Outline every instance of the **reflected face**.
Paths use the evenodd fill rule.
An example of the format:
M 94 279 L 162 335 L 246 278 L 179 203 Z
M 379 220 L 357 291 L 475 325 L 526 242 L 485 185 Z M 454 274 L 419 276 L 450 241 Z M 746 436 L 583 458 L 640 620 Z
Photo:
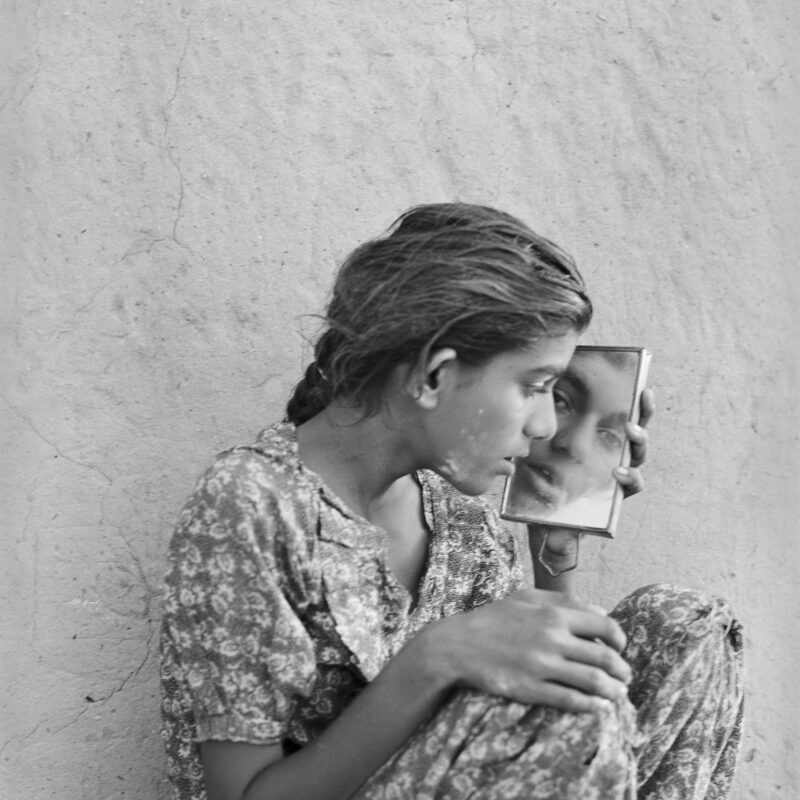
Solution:
M 527 456 L 517 462 L 514 480 L 515 488 L 529 496 L 545 509 L 555 509 L 578 498 L 611 489 L 614 484 L 612 469 L 619 464 L 626 439 L 625 426 L 632 402 L 631 389 L 637 357 L 624 354 L 607 355 L 591 351 L 577 351 L 566 372 L 558 381 L 553 391 L 558 429 L 550 441 L 533 441 Z

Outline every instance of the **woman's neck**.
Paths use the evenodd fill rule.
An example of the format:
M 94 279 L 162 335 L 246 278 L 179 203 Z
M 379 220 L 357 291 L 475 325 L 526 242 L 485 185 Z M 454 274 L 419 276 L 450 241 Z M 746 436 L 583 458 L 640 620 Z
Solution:
M 341 407 L 329 407 L 297 428 L 298 451 L 302 462 L 322 477 L 325 482 L 352 510 L 370 520 L 397 488 L 395 484 L 401 476 L 406 476 L 419 467 L 402 433 L 403 426 L 389 425 L 384 413 L 366 417 L 359 411 Z

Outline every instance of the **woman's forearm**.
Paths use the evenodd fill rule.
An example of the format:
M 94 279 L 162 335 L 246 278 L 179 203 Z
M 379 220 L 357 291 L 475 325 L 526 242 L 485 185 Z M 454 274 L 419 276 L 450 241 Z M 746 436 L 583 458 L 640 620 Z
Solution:
M 243 794 L 243 800 L 343 800 L 349 797 L 397 750 L 405 743 L 417 728 L 447 698 L 453 680 L 446 675 L 443 664 L 431 653 L 430 627 L 419 634 L 385 666 L 381 672 L 319 737 L 295 753 L 271 764 L 255 776 Z
M 594 710 L 623 695 L 631 670 L 619 655 L 625 638 L 616 621 L 581 602 L 552 592 L 523 588 L 502 599 L 482 605 L 468 613 L 449 616 L 427 625 L 387 664 L 378 676 L 319 737 L 296 753 L 282 759 L 278 753 L 261 751 L 262 762 L 253 762 L 244 779 L 237 768 L 243 790 L 209 793 L 210 800 L 279 800 L 301 798 L 309 800 L 346 800 L 407 741 L 422 722 L 441 706 L 456 685 L 527 704 L 542 704 L 575 712 Z

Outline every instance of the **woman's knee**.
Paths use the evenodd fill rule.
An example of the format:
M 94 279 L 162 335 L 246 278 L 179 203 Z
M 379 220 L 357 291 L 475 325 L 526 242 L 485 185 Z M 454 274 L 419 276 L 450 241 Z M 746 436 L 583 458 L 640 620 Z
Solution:
M 627 656 L 634 659 L 642 648 L 652 651 L 655 646 L 658 650 L 677 648 L 681 650 L 695 646 L 700 642 L 713 645 L 720 643 L 730 646 L 735 653 L 741 650 L 741 629 L 731 604 L 725 599 L 692 589 L 666 584 L 653 584 L 637 589 L 621 601 L 611 614 L 620 624 L 628 637 Z

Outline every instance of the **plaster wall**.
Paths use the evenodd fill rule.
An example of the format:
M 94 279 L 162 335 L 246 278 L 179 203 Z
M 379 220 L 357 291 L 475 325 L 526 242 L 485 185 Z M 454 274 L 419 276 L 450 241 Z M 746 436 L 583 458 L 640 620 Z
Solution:
M 2 398 L 0 577 L 0 796 L 11 799 L 163 798 L 166 791 L 158 729 L 157 638 L 160 583 L 171 525 L 197 474 L 220 448 L 244 441 L 277 416 L 309 353 L 303 337 L 312 333 L 336 264 L 356 243 L 379 232 L 413 203 L 457 199 L 494 204 L 517 214 L 574 253 L 598 307 L 587 342 L 645 345 L 654 352 L 652 379 L 659 402 L 645 492 L 627 503 L 617 541 L 585 541 L 582 554 L 583 593 L 607 605 L 640 583 L 669 580 L 724 594 L 733 600 L 746 627 L 749 720 L 733 799 L 800 797 L 797 754 L 798 448 L 798 150 L 798 6 L 791 0 L 605 3 L 534 0 L 213 2 L 9 1 L 0 6 L 2 173 Z

